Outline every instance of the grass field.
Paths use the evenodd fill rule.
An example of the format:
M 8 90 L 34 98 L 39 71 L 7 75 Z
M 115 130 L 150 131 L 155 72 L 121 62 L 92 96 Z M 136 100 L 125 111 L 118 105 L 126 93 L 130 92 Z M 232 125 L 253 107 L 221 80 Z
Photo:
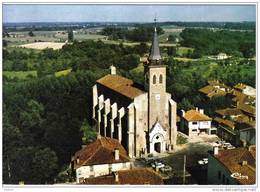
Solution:
M 10 79 L 18 78 L 19 79 L 25 79 L 29 77 L 29 76 L 36 77 L 37 77 L 37 71 L 3 71 L 3 75 Z
M 72 70 L 73 69 L 66 69 L 68 70 L 64 70 L 56 72 L 55 73 L 56 78 L 57 77 L 64 76 L 68 75 Z
M 177 54 L 182 56 L 188 53 L 189 50 L 193 52 L 194 49 L 193 48 L 185 47 L 179 47 L 177 51 Z

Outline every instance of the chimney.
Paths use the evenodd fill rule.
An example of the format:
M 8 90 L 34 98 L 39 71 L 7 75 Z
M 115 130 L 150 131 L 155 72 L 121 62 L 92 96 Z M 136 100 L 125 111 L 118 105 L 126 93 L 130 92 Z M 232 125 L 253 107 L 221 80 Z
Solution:
M 101 139 L 101 135 L 99 134 L 97 134 L 97 139 Z
M 114 151 L 115 160 L 119 160 L 119 149 L 117 148 L 115 148 Z
M 204 109 L 201 109 L 199 110 L 200 114 L 204 114 Z
M 119 176 L 117 172 L 114 172 L 114 176 L 115 182 L 119 182 Z
M 186 116 L 185 115 L 185 111 L 183 110 L 181 110 L 182 114 L 182 117 Z
M 112 65 L 110 67 L 111 75 L 116 75 L 116 67 Z
M 213 149 L 213 153 L 214 155 L 218 155 L 218 146 L 214 146 Z
M 77 164 L 79 164 L 79 156 L 77 156 L 76 163 Z
M 247 161 L 245 160 L 242 161 L 242 166 L 243 166 L 247 165 Z

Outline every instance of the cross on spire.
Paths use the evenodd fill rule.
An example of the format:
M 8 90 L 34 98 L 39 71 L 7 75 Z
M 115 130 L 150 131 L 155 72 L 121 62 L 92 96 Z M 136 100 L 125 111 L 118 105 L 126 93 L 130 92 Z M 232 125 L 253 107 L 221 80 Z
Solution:
M 155 25 L 154 30 L 154 34 L 152 43 L 149 56 L 148 59 L 150 61 L 151 65 L 158 64 L 160 63 L 162 59 L 160 54 L 159 45 L 157 33 L 156 26 L 156 20 L 157 22 L 156 15 L 154 19 Z
M 157 19 L 156 16 L 156 12 L 155 14 L 154 23 L 155 29 L 155 33 L 157 31 L 156 28 L 156 23 Z

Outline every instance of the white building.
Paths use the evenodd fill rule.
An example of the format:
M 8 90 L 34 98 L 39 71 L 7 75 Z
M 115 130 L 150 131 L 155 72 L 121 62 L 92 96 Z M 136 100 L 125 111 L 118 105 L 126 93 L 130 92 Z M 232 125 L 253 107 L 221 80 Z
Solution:
M 217 56 L 217 60 L 221 60 L 229 58 L 228 57 L 226 53 L 219 53 Z
M 183 132 L 189 136 L 193 136 L 198 135 L 203 132 L 209 134 L 211 134 L 212 129 L 211 128 L 211 118 L 204 114 L 204 110 L 202 109 L 198 110 L 198 108 L 195 109 L 197 110 L 190 110 L 186 112 L 183 109 L 182 112 L 182 119 L 183 125 L 181 128 Z
M 76 172 L 76 180 L 78 184 L 84 181 L 84 179 L 89 178 L 97 177 L 110 174 L 113 172 L 121 170 L 129 170 L 131 167 L 131 163 L 127 155 L 127 153 L 121 144 L 115 139 L 104 137 L 99 136 L 96 141 L 84 147 L 80 151 L 76 152 L 72 160 L 72 164 L 73 168 Z

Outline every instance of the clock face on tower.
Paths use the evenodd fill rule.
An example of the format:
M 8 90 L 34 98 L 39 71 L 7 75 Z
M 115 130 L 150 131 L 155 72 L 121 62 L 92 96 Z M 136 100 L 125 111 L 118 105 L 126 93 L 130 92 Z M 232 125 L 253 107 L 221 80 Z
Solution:
M 155 98 L 157 102 L 158 101 L 160 100 L 160 94 L 155 94 Z

